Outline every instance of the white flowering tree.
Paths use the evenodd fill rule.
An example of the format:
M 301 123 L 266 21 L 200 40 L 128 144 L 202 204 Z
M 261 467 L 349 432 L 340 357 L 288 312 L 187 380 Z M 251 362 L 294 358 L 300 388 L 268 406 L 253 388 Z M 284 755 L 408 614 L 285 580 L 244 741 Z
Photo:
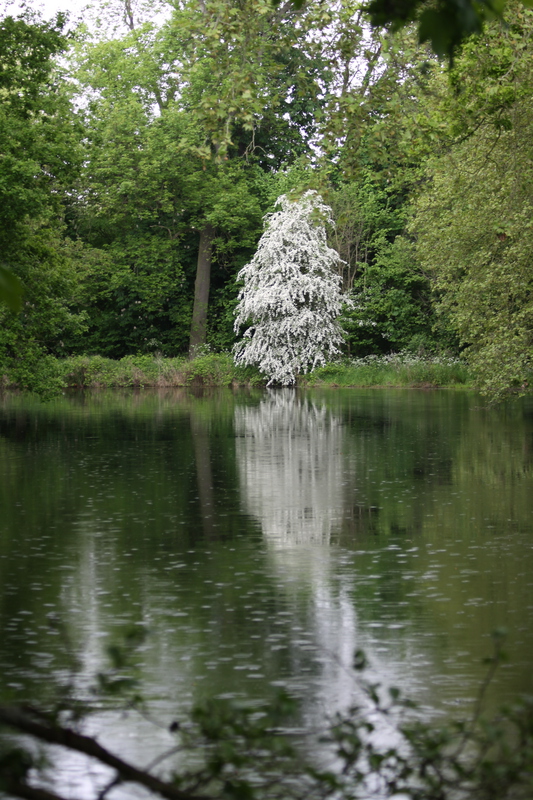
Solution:
M 316 191 L 308 191 L 296 201 L 285 195 L 279 197 L 275 205 L 281 208 L 265 217 L 265 230 L 253 259 L 240 272 L 237 278 L 244 282 L 236 310 L 235 330 L 237 334 L 242 327 L 248 325 L 242 340 L 235 345 L 234 356 L 236 364 L 256 365 L 269 379 L 269 384 L 293 385 L 298 374 L 305 373 L 335 357 L 344 338 L 337 319 L 346 300 L 341 293 L 340 278 L 335 268 L 341 260 L 337 252 L 326 245 L 326 224 L 333 225 L 331 210 Z

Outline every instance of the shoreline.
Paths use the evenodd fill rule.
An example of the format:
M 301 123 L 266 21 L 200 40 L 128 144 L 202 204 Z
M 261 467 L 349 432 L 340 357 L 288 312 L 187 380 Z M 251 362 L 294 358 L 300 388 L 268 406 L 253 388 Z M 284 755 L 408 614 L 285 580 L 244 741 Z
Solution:
M 0 375 L 0 390 L 34 391 L 39 394 L 57 394 L 69 389 L 170 388 L 205 387 L 264 388 L 269 380 L 254 367 L 236 366 L 230 353 L 207 353 L 190 360 L 186 357 L 165 357 L 158 355 L 130 355 L 117 360 L 97 355 L 59 358 L 50 355 L 36 364 L 35 375 L 29 380 L 26 374 L 22 380 L 16 373 Z M 308 374 L 298 376 L 295 386 L 302 389 L 387 388 L 407 388 L 427 391 L 437 389 L 477 389 L 467 365 L 459 359 L 446 356 L 416 356 L 409 353 L 347 359 L 325 365 Z

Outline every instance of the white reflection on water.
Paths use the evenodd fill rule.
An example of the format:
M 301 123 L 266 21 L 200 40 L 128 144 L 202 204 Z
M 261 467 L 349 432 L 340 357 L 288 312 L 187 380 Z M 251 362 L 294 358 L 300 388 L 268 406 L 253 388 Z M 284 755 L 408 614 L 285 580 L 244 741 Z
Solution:
M 307 597 L 308 609 L 307 625 L 314 641 L 307 647 L 314 652 L 314 662 L 320 665 L 318 680 L 302 677 L 306 689 L 291 684 L 304 698 L 304 722 L 307 730 L 318 730 L 328 716 L 357 702 L 367 704 L 351 667 L 355 650 L 362 647 L 371 658 L 375 674 L 387 686 L 395 682 L 395 666 L 379 657 L 368 634 L 359 629 L 351 590 L 355 576 L 348 570 L 340 570 L 342 555 L 331 541 L 343 519 L 343 490 L 350 464 L 343 448 L 343 430 L 340 421 L 325 407 L 291 390 L 269 391 L 258 407 L 236 407 L 235 422 L 237 459 L 241 489 L 241 500 L 247 513 L 259 521 L 267 547 L 267 555 L 278 585 L 294 608 L 302 597 Z M 390 732 L 380 730 L 380 736 L 390 743 Z
M 113 638 L 112 627 L 132 622 L 127 615 L 123 618 L 115 616 L 110 624 L 109 613 L 106 608 L 110 582 L 110 564 L 116 563 L 115 547 L 108 549 L 102 546 L 104 524 L 96 509 L 89 508 L 81 514 L 75 524 L 77 547 L 77 569 L 64 580 L 61 599 L 70 619 L 69 637 L 76 646 L 77 669 L 74 678 L 74 694 L 78 700 L 86 699 L 93 710 L 82 722 L 81 733 L 94 737 L 114 754 L 142 768 L 176 743 L 164 725 L 156 725 L 141 714 L 127 710 L 127 701 L 119 696 L 115 702 L 125 710 L 119 711 L 106 709 L 106 703 L 94 695 L 98 673 L 109 671 L 110 665 L 106 650 L 106 645 L 120 643 L 120 638 Z M 53 768 L 49 774 L 50 787 L 64 795 L 87 800 L 94 800 L 114 778 L 115 772 L 101 763 L 74 751 L 52 746 L 48 751 Z M 107 795 L 115 800 L 147 800 L 153 795 L 136 784 L 128 784 L 126 788 L 119 785 Z
M 342 516 L 342 440 L 339 422 L 325 407 L 298 396 L 294 390 L 269 391 L 264 400 L 256 407 L 235 407 L 236 446 L 243 500 L 248 513 L 260 521 L 266 541 L 273 547 L 292 547 L 298 544 L 327 544 L 335 521 Z
M 322 405 L 301 397 L 292 389 L 269 392 L 258 406 L 235 408 L 236 445 L 242 501 L 248 513 L 259 521 L 268 548 L 267 552 L 278 583 L 289 597 L 311 592 L 312 616 L 315 644 L 324 654 L 320 706 L 332 709 L 345 704 L 353 692 L 353 680 L 349 669 L 356 641 L 356 620 L 353 605 L 342 590 L 334 592 L 331 585 L 332 557 L 330 546 L 331 534 L 342 518 L 343 498 L 343 471 L 342 430 L 338 419 Z

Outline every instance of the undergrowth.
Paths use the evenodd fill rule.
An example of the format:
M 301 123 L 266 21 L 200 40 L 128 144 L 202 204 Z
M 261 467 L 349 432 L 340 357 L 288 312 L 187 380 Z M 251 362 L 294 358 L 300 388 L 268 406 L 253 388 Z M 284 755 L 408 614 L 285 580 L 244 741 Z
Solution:
M 71 388 L 130 388 L 203 386 L 207 387 L 238 386 L 252 386 L 264 383 L 263 379 L 256 369 L 238 367 L 234 365 L 231 355 L 207 353 L 190 360 L 185 357 L 167 358 L 149 355 L 130 355 L 119 360 L 115 360 L 96 355 L 88 356 L 74 356 L 63 359 L 47 358 L 46 373 L 38 376 L 39 380 L 21 381 L 6 375 L 3 382 L 4 388 L 28 389 L 46 397 Z
M 185 357 L 168 358 L 156 355 L 132 355 L 116 360 L 96 355 L 82 355 L 59 359 L 47 356 L 31 374 L 20 373 L 2 376 L 0 387 L 34 391 L 43 397 L 53 396 L 69 388 L 114 388 L 183 387 L 264 386 L 267 380 L 255 367 L 236 366 L 230 354 L 206 352 L 190 360 Z M 469 387 L 473 385 L 470 373 L 465 363 L 456 358 L 429 356 L 424 357 L 402 354 L 384 356 L 374 355 L 331 363 L 297 379 L 300 387 L 381 387 Z
M 381 356 L 374 355 L 358 358 L 354 358 L 329 364 L 319 368 L 303 379 L 302 383 L 308 386 L 340 386 L 367 387 L 378 386 L 435 388 L 456 386 L 467 387 L 472 386 L 472 378 L 466 364 L 459 359 L 446 356 L 417 356 L 410 354 L 393 354 Z

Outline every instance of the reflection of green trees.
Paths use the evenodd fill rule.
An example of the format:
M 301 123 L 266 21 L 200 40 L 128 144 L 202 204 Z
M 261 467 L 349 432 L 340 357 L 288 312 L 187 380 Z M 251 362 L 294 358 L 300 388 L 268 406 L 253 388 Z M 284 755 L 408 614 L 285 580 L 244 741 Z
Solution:
M 103 644 L 132 622 L 147 624 L 151 632 L 144 660 L 144 675 L 156 694 L 166 685 L 177 703 L 187 699 L 192 690 L 200 695 L 226 691 L 232 685 L 255 692 L 259 666 L 262 686 L 292 673 L 295 657 L 290 645 L 293 616 L 264 567 L 256 525 L 240 511 L 233 430 L 234 397 L 230 392 L 201 396 L 173 392 L 156 394 L 97 394 L 63 399 L 44 406 L 27 399 L 5 400 L 0 415 L 0 435 L 2 503 L 0 577 L 3 589 L 0 623 L 5 631 L 1 659 L 6 681 L 19 681 L 20 670 L 33 677 L 23 691 L 37 691 L 49 668 L 62 669 L 61 644 L 46 615 L 65 617 L 74 648 L 82 654 L 84 674 L 100 666 Z M 314 669 L 310 655 L 303 671 Z M 28 585 L 27 576 L 37 576 L 35 584 Z M 254 403 L 253 397 L 245 396 L 239 402 Z M 279 625 L 279 610 L 287 613 Z M 38 653 L 48 653 L 43 662 Z
M 410 536 L 430 532 L 436 524 L 464 528 L 463 533 L 471 537 L 478 526 L 471 521 L 491 519 L 492 524 L 500 524 L 506 529 L 511 518 L 517 524 L 528 524 L 531 511 L 529 490 L 533 473 L 532 428 L 525 406 L 518 403 L 509 407 L 483 408 L 476 394 L 400 391 L 348 391 L 320 394 L 328 408 L 337 414 L 348 434 L 344 445 L 354 479 L 353 486 L 347 488 L 344 508 L 345 520 L 343 537 L 365 533 Z
M 111 518 L 125 537 L 154 516 L 149 542 L 153 543 L 161 535 L 168 536 L 174 521 L 191 523 L 174 530 L 182 538 L 186 530 L 194 539 L 198 522 L 197 477 L 191 424 L 205 426 L 216 442 L 219 430 L 224 429 L 232 415 L 232 394 L 214 396 L 208 401 L 183 393 L 170 393 L 115 396 L 106 394 L 92 396 L 89 402 L 81 397 L 73 401 L 62 400 L 43 406 L 26 402 L 5 406 L 0 423 L 0 442 L 7 451 L 2 463 L 3 523 L 5 539 L 23 512 L 27 530 L 51 525 L 53 517 L 61 511 L 74 518 L 82 509 L 93 514 L 94 520 Z M 231 466 L 225 457 L 223 465 L 214 446 L 213 473 L 230 472 L 227 478 L 231 484 Z M 223 512 L 225 504 L 233 502 L 234 493 L 222 491 L 217 499 Z M 22 512 L 9 502 L 16 490 L 21 496 Z M 222 515 L 218 524 L 224 536 L 224 519 Z M 57 535 L 64 535 L 65 525 Z
M 236 517 L 235 478 L 231 459 L 223 458 L 216 440 L 226 441 L 227 417 L 232 418 L 232 395 L 199 399 L 186 394 L 95 395 L 88 399 L 79 396 L 42 406 L 29 400 L 4 400 L 0 416 L 0 499 L 2 511 L 0 525 L 0 582 L 2 586 L 1 624 L 5 632 L 1 654 L 7 670 L 24 668 L 31 675 L 38 651 L 55 653 L 48 614 L 57 614 L 78 597 L 78 609 L 91 608 L 92 600 L 110 621 L 129 619 L 136 614 L 139 573 L 147 564 L 164 565 L 170 554 L 195 547 L 202 538 L 203 511 L 199 498 L 199 463 L 195 457 L 194 420 L 200 418 L 212 434 L 212 469 L 216 536 L 223 540 L 244 532 L 251 526 Z M 81 627 L 77 641 L 84 641 Z M 125 567 L 128 562 L 135 576 Z
M 328 406 L 341 417 L 348 435 L 344 444 L 355 481 L 347 488 L 341 541 L 358 549 L 354 561 L 354 602 L 361 619 L 384 623 L 384 631 L 376 630 L 377 639 L 388 640 L 387 624 L 402 623 L 413 625 L 449 655 L 448 674 L 444 679 L 451 685 L 465 663 L 450 656 L 452 649 L 472 653 L 472 664 L 484 657 L 488 634 L 499 625 L 510 626 L 516 686 L 530 691 L 531 640 L 527 632 L 530 625 L 531 592 L 523 576 L 533 573 L 533 556 L 529 547 L 533 506 L 531 440 L 533 428 L 528 405 L 520 404 L 485 409 L 474 394 L 369 391 L 321 394 Z

